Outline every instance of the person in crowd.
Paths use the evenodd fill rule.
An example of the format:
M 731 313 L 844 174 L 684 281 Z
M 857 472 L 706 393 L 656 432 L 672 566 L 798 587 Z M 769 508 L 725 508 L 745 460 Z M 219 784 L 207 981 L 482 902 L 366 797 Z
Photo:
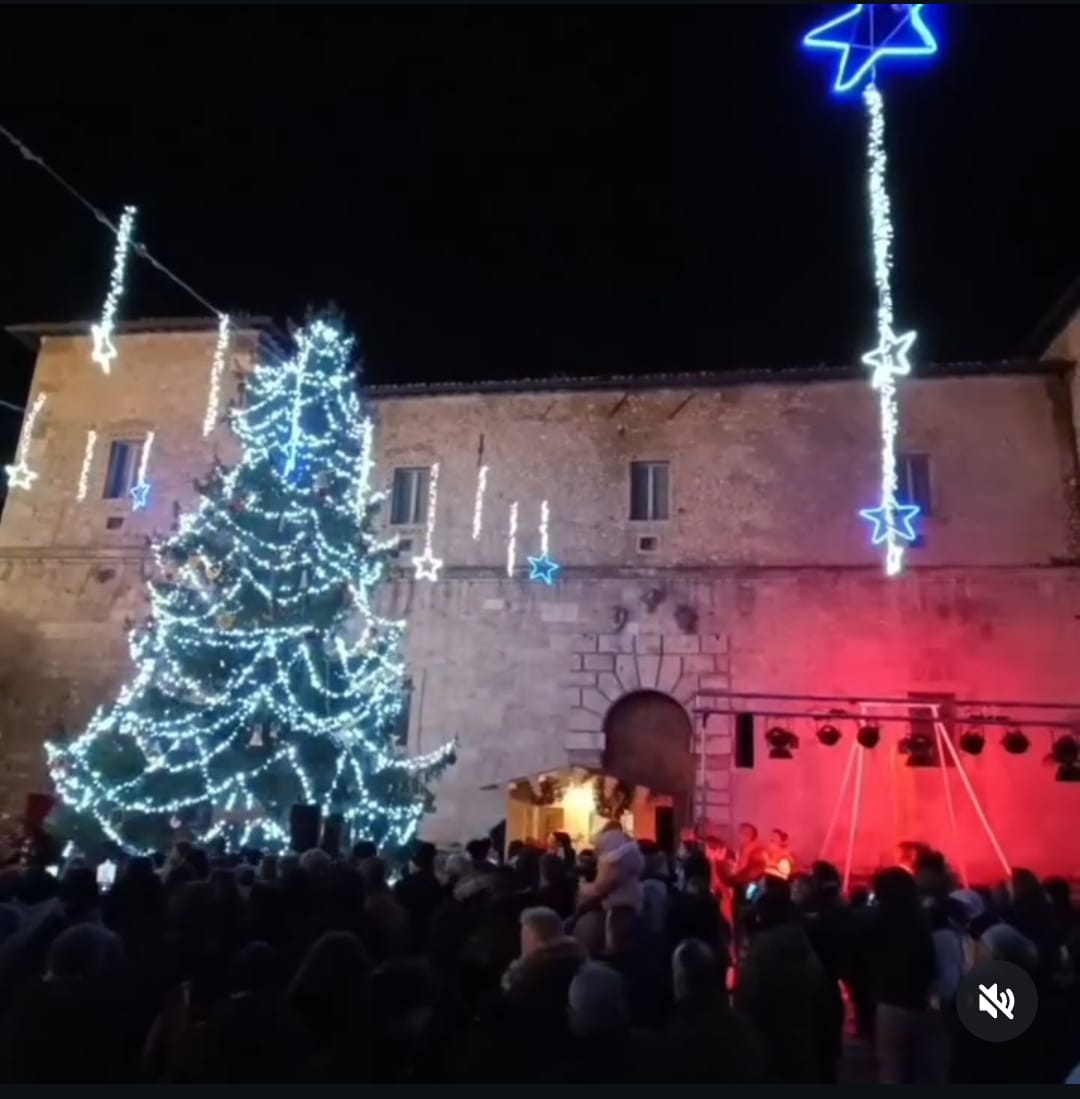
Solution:
M 666 934 L 671 887 L 666 855 L 655 842 L 642 840 L 638 843 L 643 856 L 642 883 L 642 920 L 646 933 L 656 942 L 662 942 Z
M 1039 954 L 1039 978 L 1046 978 L 1056 969 L 1060 959 L 1060 950 L 1063 942 L 1055 912 L 1037 877 L 1029 870 L 1017 867 L 1012 873 L 1008 891 L 1008 900 L 1002 913 L 1004 920 L 1013 926 L 1035 945 Z
M 765 863 L 764 874 L 785 881 L 790 881 L 795 873 L 795 859 L 791 850 L 789 833 L 781 829 L 775 827 L 770 834 L 770 839 L 765 852 Z
M 758 830 L 752 823 L 744 822 L 738 826 L 738 844 L 731 876 L 732 894 L 732 927 L 738 929 L 751 887 L 756 885 L 764 875 L 767 863 L 767 854 L 765 846 L 760 842 Z
M 431 916 L 443 898 L 443 891 L 434 870 L 437 851 L 435 845 L 428 842 L 416 841 L 413 846 L 407 871 L 393 888 L 394 897 L 408 915 L 410 928 L 409 947 L 414 952 L 420 952 L 423 948 Z
M 595 881 L 598 869 L 596 853 L 592 848 L 584 848 L 579 851 L 574 864 L 574 872 L 579 881 L 586 883 L 591 883 Z
M 492 856 L 493 843 L 489 837 L 472 839 L 466 846 L 466 854 L 470 861 L 472 873 L 479 875 L 489 875 L 494 873 L 496 864 Z
M 364 887 L 364 911 L 375 938 L 373 953 L 379 960 L 400 957 L 406 953 L 412 938 L 412 924 L 408 912 L 395 898 L 388 884 L 388 870 L 386 862 L 378 857 L 365 859 L 361 866 L 360 874 Z
M 600 960 L 623 977 L 625 995 L 629 1009 L 631 1022 L 635 1027 L 656 1028 L 664 1025 L 670 1008 L 670 976 L 664 963 L 664 954 L 655 947 L 664 940 L 641 935 L 641 924 L 637 915 L 630 907 L 616 907 L 608 910 L 606 917 L 605 950 Z
M 503 1006 L 509 1015 L 517 1018 L 529 1029 L 555 1037 L 561 1037 L 564 1033 L 566 997 L 570 982 L 585 960 L 584 952 L 576 940 L 564 934 L 562 918 L 551 909 L 533 907 L 524 911 L 520 918 L 520 956 L 509 967 L 503 977 Z
M 539 867 L 540 885 L 536 895 L 536 906 L 552 908 L 564 919 L 568 919 L 574 912 L 576 905 L 576 881 L 572 869 L 561 855 L 547 853 L 541 858 Z
M 555 831 L 548 837 L 547 852 L 557 856 L 570 866 L 574 865 L 576 856 L 569 833 L 563 831 Z
M 767 1080 L 785 1083 L 819 1083 L 833 1081 L 838 1053 L 828 978 L 792 903 L 785 883 L 775 878 L 749 912 L 750 941 L 746 961 L 736 989 L 736 1004 L 762 1035 L 766 1048 Z
M 668 939 L 670 948 L 687 939 L 695 939 L 704 943 L 722 957 L 728 957 L 732 946 L 732 929 L 725 919 L 711 886 L 711 865 L 704 852 L 698 851 L 686 857 L 683 869 L 686 887 L 672 897 L 668 915 Z
M 905 869 L 893 868 L 879 872 L 874 879 L 875 908 L 870 909 L 866 945 L 876 1007 L 874 1033 L 880 1083 L 941 1083 L 944 1078 L 942 1027 L 940 1017 L 930 1008 L 936 971 L 936 959 L 929 918 L 921 904 L 916 881 Z
M 672 956 L 673 1012 L 662 1038 L 666 1081 L 673 1083 L 756 1083 L 765 1079 L 766 1055 L 764 1043 L 752 1023 L 731 1005 L 727 990 L 728 956 L 696 939 L 688 938 L 677 945 Z
M 597 839 L 596 846 L 598 869 L 595 881 L 583 883 L 578 892 L 579 905 L 599 904 L 605 909 L 616 907 L 630 907 L 636 912 L 641 912 L 643 897 L 641 878 L 645 860 L 637 843 L 625 833 L 617 822 L 608 822 Z

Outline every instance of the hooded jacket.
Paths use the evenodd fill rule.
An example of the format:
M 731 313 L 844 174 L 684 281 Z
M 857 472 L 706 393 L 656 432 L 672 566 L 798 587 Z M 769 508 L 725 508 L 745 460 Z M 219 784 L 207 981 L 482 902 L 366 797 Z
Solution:
M 640 913 L 643 902 L 643 892 L 641 877 L 644 867 L 644 857 L 636 841 L 629 837 L 620 829 L 613 829 L 601 833 L 596 844 L 598 869 L 595 881 L 581 886 L 580 899 L 584 901 L 601 901 L 605 909 L 615 907 L 630 907 Z

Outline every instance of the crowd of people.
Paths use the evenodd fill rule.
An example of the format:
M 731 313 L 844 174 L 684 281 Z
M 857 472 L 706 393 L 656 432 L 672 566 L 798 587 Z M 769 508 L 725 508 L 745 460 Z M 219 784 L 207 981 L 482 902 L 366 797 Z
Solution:
M 836 868 L 822 861 L 798 873 L 782 832 L 762 846 L 748 825 L 732 858 L 721 845 L 687 839 L 676 858 L 610 824 L 581 852 L 559 835 L 545 848 L 517 842 L 497 861 L 486 839 L 447 854 L 419 841 L 399 876 L 364 842 L 342 858 L 317 849 L 277 856 L 251 851 L 230 855 L 179 842 L 167 857 L 127 859 L 106 890 L 93 869 L 74 859 L 57 874 L 35 862 L 0 870 L 0 1079 L 10 1082 L 830 1082 L 842 1079 L 852 1050 L 865 1049 L 879 1082 L 1062 1082 L 1080 1059 L 1080 935 L 1067 884 L 1018 870 L 996 890 L 959 889 L 942 854 L 921 848 L 846 898 Z M 1024 966 L 1040 992 L 1037 1020 L 1020 1039 L 984 1044 L 960 1026 L 953 1002 L 962 977 L 980 958 Z

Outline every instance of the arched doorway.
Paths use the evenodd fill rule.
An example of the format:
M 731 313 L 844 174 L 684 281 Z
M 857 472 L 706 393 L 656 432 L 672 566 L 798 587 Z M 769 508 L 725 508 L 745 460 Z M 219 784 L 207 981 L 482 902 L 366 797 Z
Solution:
M 685 709 L 668 695 L 656 691 L 642 690 L 625 695 L 612 705 L 604 720 L 603 771 L 629 785 L 646 787 L 654 793 L 669 796 L 674 804 L 672 827 L 676 836 L 682 828 L 690 823 L 693 783 L 692 726 Z

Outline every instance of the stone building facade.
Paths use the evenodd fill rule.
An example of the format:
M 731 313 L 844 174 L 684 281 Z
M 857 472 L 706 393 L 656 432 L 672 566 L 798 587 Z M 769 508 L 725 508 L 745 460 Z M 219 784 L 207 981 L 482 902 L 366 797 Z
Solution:
M 1015 756 L 1001 750 L 1001 725 L 987 724 L 985 750 L 955 767 L 908 767 L 896 748 L 904 727 L 883 727 L 882 745 L 860 757 L 853 865 L 875 865 L 902 838 L 930 839 L 958 853 L 972 874 L 998 868 L 981 810 L 1012 865 L 1080 872 L 1080 856 L 1059 839 L 1080 817 L 1080 786 L 1059 781 L 1043 760 L 1061 727 L 1080 715 L 1080 508 L 1074 367 L 1058 360 L 936 369 L 904 383 L 901 450 L 930 512 L 904 575 L 887 580 L 857 512 L 876 493 L 878 439 L 876 397 L 856 372 L 824 370 L 374 390 L 379 477 L 393 496 L 395 471 L 441 469 L 432 548 L 446 564 L 437 582 L 418 581 L 402 566 L 384 585 L 385 608 L 408 618 L 409 748 L 418 752 L 457 736 L 459 760 L 441 782 L 425 834 L 444 843 L 483 832 L 514 813 L 507 796 L 513 782 L 559 772 L 614 771 L 615 749 L 656 804 L 727 836 L 741 819 L 788 830 L 799 855 L 818 858 L 832 822 L 830 857 L 845 860 L 854 784 L 843 784 L 855 729 L 884 700 L 950 706 L 949 736 L 979 723 L 974 712 L 1025 723 L 1031 750 Z M 202 436 L 214 330 L 164 324 L 135 326 L 118 336 L 119 359 L 110 378 L 93 367 L 83 331 L 63 327 L 19 331 L 40 346 L 32 393 L 48 392 L 28 456 L 39 477 L 30 492 L 11 491 L 0 524 L 0 612 L 32 669 L 14 676 L 22 708 L 0 741 L 0 779 L 11 803 L 42 784 L 40 742 L 57 724 L 75 728 L 127 673 L 124 623 L 143 613 L 148 538 L 194 500 L 192 481 L 233 444 L 224 429 Z M 141 513 L 103 497 L 100 465 L 82 502 L 75 494 L 90 427 L 106 442 L 155 432 L 149 507 Z M 548 504 L 550 553 L 562 566 L 553 587 L 529 580 L 524 558 L 539 553 L 543 501 Z M 763 734 L 778 723 L 800 738 L 792 759 L 770 758 Z M 264 336 L 256 325 L 233 342 L 234 366 L 248 369 Z M 839 698 L 841 744 L 827 748 L 814 733 Z M 507 575 L 510 510 L 517 503 L 514 576 Z M 638 798 L 634 821 L 644 834 L 661 825 Z M 419 553 L 424 524 L 403 522 L 397 530 Z M 478 533 L 474 539 L 478 469 L 488 470 Z

